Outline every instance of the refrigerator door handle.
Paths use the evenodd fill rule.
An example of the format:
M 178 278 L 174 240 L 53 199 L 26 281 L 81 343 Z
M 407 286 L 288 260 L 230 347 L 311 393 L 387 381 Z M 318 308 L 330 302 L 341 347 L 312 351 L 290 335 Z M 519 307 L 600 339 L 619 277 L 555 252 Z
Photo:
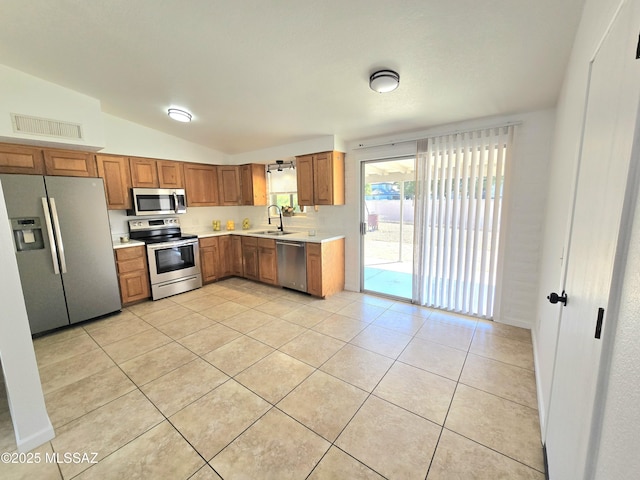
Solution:
M 53 233 L 53 230 L 51 222 L 51 218 L 49 209 L 49 205 L 46 197 L 41 197 L 43 207 L 47 233 L 49 238 L 50 248 L 54 272 L 58 276 L 60 273 L 57 255 L 57 249 Z
M 59 251 L 59 255 L 61 264 L 61 269 L 62 273 L 67 273 L 66 261 L 63 242 L 59 222 L 55 200 L 53 197 L 50 197 L 51 213 L 52 213 L 56 236 Z

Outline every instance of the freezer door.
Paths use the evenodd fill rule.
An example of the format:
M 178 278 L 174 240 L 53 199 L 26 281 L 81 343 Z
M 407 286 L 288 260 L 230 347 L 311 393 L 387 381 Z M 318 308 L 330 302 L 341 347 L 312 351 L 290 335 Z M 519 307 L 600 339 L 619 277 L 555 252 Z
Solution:
M 18 251 L 14 246 L 27 313 L 32 334 L 54 329 L 69 324 L 62 283 L 60 274 L 55 274 L 54 268 L 57 264 L 58 260 L 51 247 L 50 239 L 53 232 L 48 229 L 45 215 L 49 215 L 48 206 L 43 176 L 27 175 L 12 175 L 2 174 L 0 178 L 3 188 L 9 219 L 36 217 L 40 219 L 41 232 L 44 248 L 38 249 Z
M 117 311 L 121 309 L 121 304 L 103 183 L 102 178 L 86 178 L 46 176 L 45 183 L 50 202 L 57 214 L 52 216 L 57 235 L 63 282 L 70 322 L 75 323 Z

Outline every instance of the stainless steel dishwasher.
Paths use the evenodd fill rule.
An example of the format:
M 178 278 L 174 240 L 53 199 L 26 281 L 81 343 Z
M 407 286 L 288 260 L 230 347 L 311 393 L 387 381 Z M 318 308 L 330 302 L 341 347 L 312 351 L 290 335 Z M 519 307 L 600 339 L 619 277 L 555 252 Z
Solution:
M 282 240 L 276 240 L 278 271 L 278 282 L 281 286 L 305 292 L 307 291 L 306 258 L 306 243 L 302 242 Z

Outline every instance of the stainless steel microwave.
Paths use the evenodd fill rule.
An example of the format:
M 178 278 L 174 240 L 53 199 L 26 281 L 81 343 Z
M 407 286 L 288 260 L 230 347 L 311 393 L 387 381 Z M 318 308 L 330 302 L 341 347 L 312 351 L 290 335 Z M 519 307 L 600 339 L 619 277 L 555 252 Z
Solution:
M 132 188 L 133 208 L 129 213 L 137 216 L 150 215 L 177 214 L 186 213 L 186 197 L 184 189 L 138 188 Z

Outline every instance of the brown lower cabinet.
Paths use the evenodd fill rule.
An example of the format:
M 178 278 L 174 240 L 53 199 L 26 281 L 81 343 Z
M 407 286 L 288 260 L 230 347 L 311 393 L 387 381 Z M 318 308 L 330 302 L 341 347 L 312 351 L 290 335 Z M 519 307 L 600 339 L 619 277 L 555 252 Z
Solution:
M 231 255 L 232 253 L 231 245 L 232 237 L 229 235 L 226 235 L 218 237 L 219 245 L 219 259 L 217 267 L 217 275 L 219 279 L 228 277 L 233 275 L 232 268 L 232 263 L 233 263 Z
M 254 237 L 242 237 L 241 241 L 242 251 L 242 258 L 244 277 L 250 279 L 258 281 L 259 279 L 258 247 L 258 238 Z
M 270 239 L 258 238 L 258 248 L 259 280 L 264 283 L 275 285 L 278 283 L 277 272 L 277 263 L 276 244 L 274 239 Z
M 234 275 L 242 275 L 235 273 L 237 264 L 242 264 L 242 258 L 240 249 L 234 250 L 233 246 L 236 239 L 240 243 L 240 237 L 227 235 L 216 237 L 205 237 L 199 239 L 200 261 L 202 279 L 203 283 L 208 283 Z
M 202 280 L 203 284 L 212 282 L 218 279 L 217 270 L 217 266 L 219 259 L 219 241 L 218 237 L 199 238 L 199 246 L 200 264 Z
M 209 283 L 230 276 L 237 276 L 273 285 L 278 285 L 276 243 L 274 239 L 234 235 L 225 235 L 217 237 L 205 237 L 200 239 L 200 258 L 203 283 Z M 345 281 L 345 242 L 343 238 L 334 241 L 319 243 L 307 243 L 307 292 L 312 295 L 323 298 L 343 290 Z
M 307 290 L 309 294 L 320 297 L 325 297 L 343 290 L 345 281 L 345 246 L 344 239 L 339 239 L 330 242 L 320 243 L 307 243 Z
M 230 235 L 231 260 L 232 258 L 231 275 L 243 277 L 244 275 L 243 261 L 242 248 L 242 237 L 235 235 Z
M 149 277 L 147 265 L 146 250 L 144 246 L 135 246 L 115 250 L 115 254 L 122 304 L 125 306 L 146 299 L 150 297 L 150 290 Z

